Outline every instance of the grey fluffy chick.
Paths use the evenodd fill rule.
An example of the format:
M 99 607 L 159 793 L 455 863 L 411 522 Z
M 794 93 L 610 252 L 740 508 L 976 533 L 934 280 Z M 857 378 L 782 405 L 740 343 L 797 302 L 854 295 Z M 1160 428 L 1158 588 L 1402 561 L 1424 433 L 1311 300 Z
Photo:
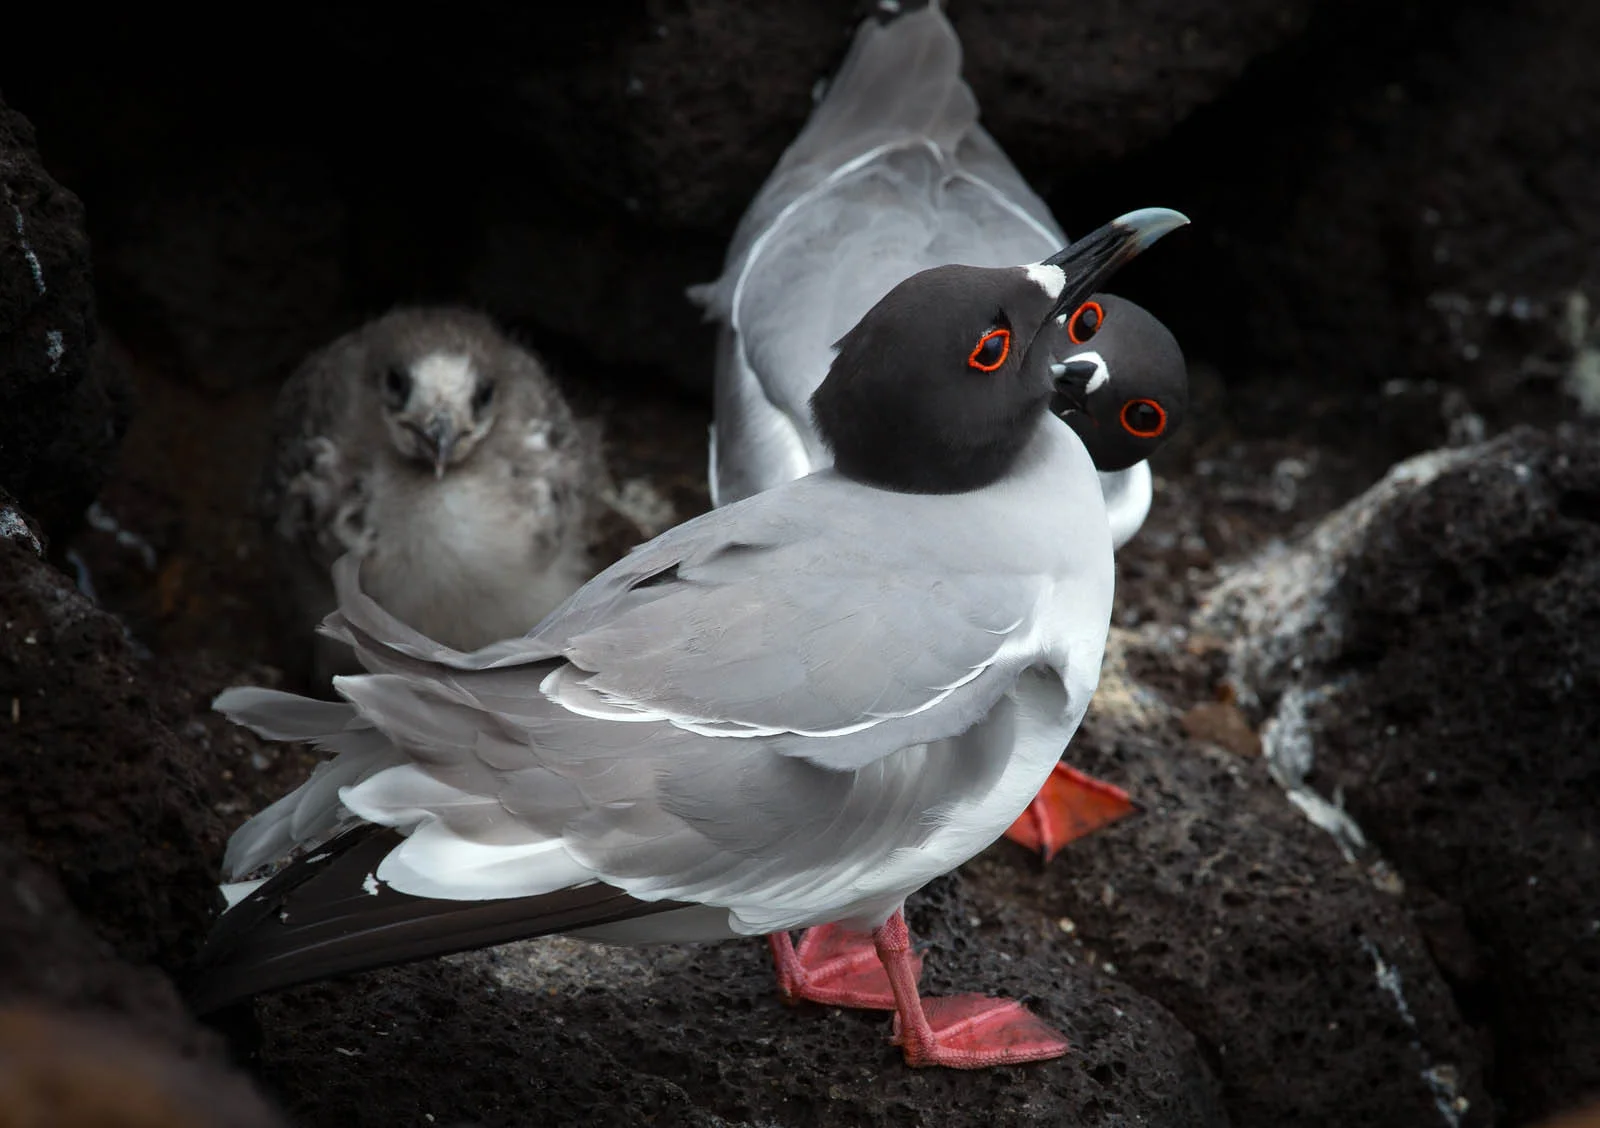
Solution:
M 595 499 L 605 480 L 597 426 L 577 419 L 540 363 L 482 315 L 453 308 L 399 309 L 364 325 L 307 358 L 281 389 L 260 500 L 281 581 L 286 657 L 310 647 L 310 676 L 321 686 L 334 674 L 357 671 L 347 648 L 313 631 L 336 603 L 329 568 L 344 551 L 360 554 L 363 587 L 397 618 L 439 642 L 465 651 L 526 632 L 593 574 L 586 548 Z

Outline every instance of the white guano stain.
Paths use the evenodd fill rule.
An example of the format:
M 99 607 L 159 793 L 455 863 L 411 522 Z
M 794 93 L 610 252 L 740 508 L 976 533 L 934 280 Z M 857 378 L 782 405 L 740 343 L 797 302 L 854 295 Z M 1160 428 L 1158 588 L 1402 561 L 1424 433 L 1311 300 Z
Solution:
M 1458 1071 L 1452 1064 L 1432 1064 L 1419 1038 L 1412 1038 L 1411 1047 L 1422 1058 L 1423 1066 L 1418 1075 L 1428 1089 L 1441 1118 L 1452 1128 L 1459 1128 L 1462 1116 L 1470 1109 L 1470 1101 L 1458 1092 Z M 1385 960 L 1380 950 L 1369 938 L 1362 937 L 1360 942 L 1362 950 L 1372 962 L 1377 986 L 1391 999 L 1400 1018 L 1415 1032 L 1419 1025 L 1405 997 L 1400 970 Z
M 0 539 L 16 540 L 21 542 L 39 556 L 44 555 L 41 543 L 18 512 L 11 508 L 0 508 Z
M 41 264 L 26 236 L 24 217 L 19 207 L 13 204 L 14 225 L 20 248 L 29 266 L 36 289 L 41 296 L 48 292 Z

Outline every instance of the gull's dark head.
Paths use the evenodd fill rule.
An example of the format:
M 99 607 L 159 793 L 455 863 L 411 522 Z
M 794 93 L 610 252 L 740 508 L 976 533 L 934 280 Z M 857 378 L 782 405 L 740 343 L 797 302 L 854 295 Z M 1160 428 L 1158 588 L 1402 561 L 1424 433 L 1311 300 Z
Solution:
M 958 492 L 979 488 L 1002 477 L 1036 430 L 1040 416 L 1055 403 L 1061 410 L 1088 410 L 1093 396 L 1082 368 L 1061 367 L 1071 348 L 1072 328 L 1102 283 L 1139 252 L 1188 220 L 1168 209 L 1144 209 L 1113 220 L 1042 263 L 1008 268 L 941 266 L 912 275 L 887 293 L 840 342 L 828 375 L 811 399 L 813 416 L 840 473 L 883 488 L 915 492 Z
M 1184 355 L 1170 331 L 1141 305 L 1109 294 L 1094 294 L 1055 331 L 1066 339 L 1056 344 L 1058 358 L 1052 369 L 1060 389 L 1051 406 L 1079 433 L 1100 471 L 1123 470 L 1147 458 L 1171 437 L 1187 416 L 1188 380 Z

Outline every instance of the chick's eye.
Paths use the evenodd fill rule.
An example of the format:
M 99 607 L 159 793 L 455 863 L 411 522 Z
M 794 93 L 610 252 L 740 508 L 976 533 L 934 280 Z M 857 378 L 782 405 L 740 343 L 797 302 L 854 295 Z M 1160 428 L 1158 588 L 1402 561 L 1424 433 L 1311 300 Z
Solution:
M 1009 330 L 1004 328 L 996 328 L 990 330 L 980 339 L 970 355 L 968 362 L 971 367 L 984 372 L 993 372 L 1003 365 L 1009 353 L 1011 335 Z
M 1126 402 L 1120 412 L 1120 422 L 1128 433 L 1137 438 L 1150 439 L 1160 436 L 1167 426 L 1166 412 L 1156 401 L 1142 398 Z
M 1087 301 L 1074 312 L 1068 324 L 1069 339 L 1075 344 L 1083 344 L 1096 334 L 1103 324 L 1104 312 L 1100 304 L 1094 301 Z
M 395 401 L 403 401 L 409 396 L 411 388 L 411 377 L 404 369 L 397 367 L 391 367 L 385 372 L 384 381 L 385 392 Z
M 486 382 L 479 385 L 474 392 L 472 400 L 472 407 L 475 412 L 480 413 L 492 403 L 495 395 L 495 386 L 493 382 Z

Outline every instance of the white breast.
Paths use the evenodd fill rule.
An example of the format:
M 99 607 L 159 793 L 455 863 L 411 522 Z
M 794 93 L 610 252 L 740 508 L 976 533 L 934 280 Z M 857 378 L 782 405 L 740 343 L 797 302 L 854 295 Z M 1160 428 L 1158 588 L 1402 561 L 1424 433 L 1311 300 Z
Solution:
M 543 482 L 521 483 L 520 496 L 513 499 L 503 474 L 457 471 L 425 484 L 396 480 L 410 471 L 380 466 L 372 492 L 371 523 L 375 535 L 372 550 L 363 567 L 363 583 L 374 598 L 398 618 L 437 641 L 459 649 L 474 649 L 495 641 L 524 634 L 588 578 L 580 531 L 553 527 L 563 519 Z

